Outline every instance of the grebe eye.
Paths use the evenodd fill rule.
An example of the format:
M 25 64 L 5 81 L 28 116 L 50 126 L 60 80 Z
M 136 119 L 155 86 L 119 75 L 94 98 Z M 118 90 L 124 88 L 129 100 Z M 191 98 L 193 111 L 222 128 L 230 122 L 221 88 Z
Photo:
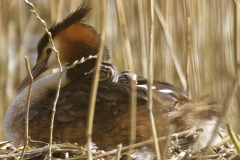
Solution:
M 47 48 L 46 51 L 47 54 L 50 54 L 52 52 L 52 48 Z

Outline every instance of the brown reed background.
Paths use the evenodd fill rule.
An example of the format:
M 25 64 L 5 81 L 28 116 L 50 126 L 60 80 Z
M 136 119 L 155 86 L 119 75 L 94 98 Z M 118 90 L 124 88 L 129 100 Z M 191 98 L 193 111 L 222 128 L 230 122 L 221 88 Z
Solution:
M 238 107 L 240 103 L 239 92 L 239 82 L 236 77 L 239 77 L 240 51 L 240 0 L 233 1 L 229 0 L 155 0 L 154 61 L 154 79 L 169 82 L 182 88 L 183 86 L 178 73 L 181 69 L 184 75 L 180 77 L 187 82 L 187 88 L 192 98 L 204 95 L 208 95 L 221 101 L 225 101 L 230 92 L 234 92 L 232 96 L 227 99 L 231 102 L 227 104 L 228 110 L 226 114 L 227 120 L 236 132 L 240 133 L 240 129 L 239 125 L 240 119 Z M 24 55 L 28 55 L 31 61 L 32 67 L 35 63 L 36 55 L 36 46 L 38 40 L 44 32 L 42 25 L 30 11 L 30 9 L 23 0 L 0 0 L 0 93 L 0 140 L 4 140 L 2 127 L 4 115 L 8 107 L 17 94 L 16 90 L 20 82 L 27 74 L 24 59 Z M 147 76 L 147 66 L 149 50 L 150 22 L 150 5 L 148 0 L 129 0 L 123 1 L 123 7 L 125 12 L 134 65 L 134 72 L 140 75 Z M 92 9 L 86 18 L 86 23 L 95 27 L 98 32 L 101 31 L 101 22 L 100 1 L 92 0 L 87 1 L 75 0 L 34 0 L 31 1 L 35 6 L 37 11 L 50 27 L 52 23 L 60 21 L 79 6 L 83 2 L 91 6 Z M 111 59 L 120 71 L 127 70 L 127 66 L 123 39 L 120 31 L 115 0 L 107 0 L 106 44 L 112 57 Z M 234 91 L 231 87 L 235 79 L 238 83 L 238 86 Z M 174 64 L 179 63 L 179 67 Z M 174 63 L 173 57 L 176 59 Z

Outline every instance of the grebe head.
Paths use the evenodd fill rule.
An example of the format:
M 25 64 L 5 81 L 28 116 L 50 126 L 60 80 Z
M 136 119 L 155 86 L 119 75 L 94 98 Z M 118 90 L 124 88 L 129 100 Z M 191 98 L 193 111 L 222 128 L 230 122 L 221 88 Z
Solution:
M 71 65 L 74 61 L 82 59 L 84 57 L 86 58 L 91 55 L 97 55 L 100 44 L 100 36 L 93 27 L 83 23 L 83 19 L 88 12 L 89 12 L 90 8 L 82 5 L 76 9 L 77 10 L 73 12 L 67 17 L 64 20 L 49 28 L 55 47 L 59 52 L 59 56 L 62 66 L 67 65 Z M 58 61 L 56 57 L 56 54 L 52 48 L 53 46 L 49 40 L 49 36 L 46 32 L 40 39 L 38 43 L 37 48 L 38 55 L 36 63 L 31 72 L 34 79 L 38 77 L 39 75 L 47 70 L 53 69 L 58 67 Z M 30 82 L 30 78 L 28 75 L 22 82 L 19 87 L 18 90 L 25 88 Z M 91 60 L 93 61 L 89 61 L 87 65 L 85 65 L 85 71 L 88 67 L 90 71 L 95 65 L 95 60 Z M 109 59 L 109 55 L 106 47 L 105 47 L 103 59 L 105 61 Z M 74 70 L 69 71 L 69 78 L 73 77 L 70 74 L 74 75 Z

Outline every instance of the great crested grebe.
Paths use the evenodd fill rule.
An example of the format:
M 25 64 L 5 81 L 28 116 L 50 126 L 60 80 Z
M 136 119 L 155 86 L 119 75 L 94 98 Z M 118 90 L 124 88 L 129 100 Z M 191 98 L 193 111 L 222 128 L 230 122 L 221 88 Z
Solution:
M 91 59 L 70 69 L 63 73 L 60 95 L 57 105 L 54 124 L 53 141 L 60 142 L 68 142 L 72 143 L 76 142 L 82 146 L 86 141 L 85 137 L 87 114 L 92 80 L 91 71 L 95 65 L 95 59 Z M 214 126 L 215 121 L 220 115 L 218 111 L 217 102 L 204 98 L 190 100 L 187 93 L 183 90 L 170 84 L 161 82 L 155 82 L 153 88 L 153 110 L 155 117 L 155 123 L 157 127 L 158 137 L 168 135 L 167 129 L 170 125 L 174 126 L 176 132 L 182 131 L 194 127 L 205 127 L 209 125 Z M 104 81 L 99 84 L 94 119 L 93 135 L 93 140 L 99 148 L 104 149 L 114 147 L 120 143 L 127 146 L 129 139 L 130 115 L 130 104 L 131 86 L 124 77 L 129 72 L 124 72 L 120 74 L 120 80 L 112 82 Z M 51 27 L 49 30 L 52 34 L 54 43 L 60 54 L 60 59 L 63 65 L 72 64 L 75 60 L 79 60 L 83 57 L 97 54 L 100 44 L 100 39 L 98 34 L 93 27 L 83 23 L 83 19 L 90 9 L 82 5 L 61 22 Z M 49 129 L 53 103 L 55 96 L 59 76 L 58 72 L 37 80 L 33 84 L 29 116 L 29 135 L 31 139 L 45 142 L 49 142 Z M 27 76 L 20 85 L 20 89 L 26 87 L 14 100 L 8 109 L 4 119 L 4 131 L 6 139 L 13 142 L 15 146 L 24 143 L 25 111 L 25 107 L 27 99 L 29 77 Z M 137 98 L 136 142 L 138 142 L 149 139 L 152 135 L 150 128 L 149 111 L 147 107 L 148 100 L 147 98 L 146 79 L 141 77 L 137 77 Z M 32 71 L 33 77 L 35 78 L 45 71 L 59 66 L 46 32 L 39 41 L 37 46 L 38 56 L 36 64 Z M 107 61 L 109 57 L 107 49 L 105 46 L 103 61 Z M 206 144 L 208 139 L 207 136 L 202 138 L 201 143 Z M 41 146 L 37 143 L 29 143 L 33 146 Z

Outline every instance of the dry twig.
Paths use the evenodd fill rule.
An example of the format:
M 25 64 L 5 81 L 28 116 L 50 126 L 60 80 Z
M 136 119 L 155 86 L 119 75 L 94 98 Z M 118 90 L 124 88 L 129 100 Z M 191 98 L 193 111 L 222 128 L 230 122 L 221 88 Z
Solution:
M 155 10 L 157 14 L 159 20 L 162 26 L 163 30 L 164 33 L 169 47 L 170 51 L 172 57 L 176 68 L 181 82 L 183 86 L 184 90 L 188 89 L 187 88 L 187 83 L 184 75 L 179 62 L 176 56 L 175 49 L 174 49 L 172 41 L 168 31 L 166 27 L 166 24 L 162 15 L 158 6 L 156 4 L 155 7 L 154 5 L 155 9 Z
M 44 30 L 45 30 L 49 37 L 49 40 L 52 45 L 52 48 L 56 54 L 56 57 L 59 65 L 60 71 L 60 75 L 58 83 L 56 95 L 53 105 L 53 109 L 51 118 L 50 131 L 49 146 L 50 144 L 49 151 L 49 158 L 51 159 L 52 156 L 51 151 L 52 141 L 53 127 L 55 114 L 56 110 L 56 106 L 58 99 L 60 91 L 61 82 L 62 70 L 62 66 L 60 61 L 59 54 L 58 50 L 56 49 L 54 44 L 53 41 L 51 33 L 48 30 L 48 28 L 46 22 L 42 19 L 40 17 L 36 11 L 34 5 L 31 3 L 27 1 L 29 0 L 25 0 L 26 3 L 31 7 L 32 7 L 31 13 L 32 12 L 33 12 L 43 25 L 44 26 Z
M 157 133 L 154 119 L 153 112 L 152 100 L 153 96 L 152 90 L 153 78 L 153 57 L 154 51 L 153 47 L 154 41 L 154 0 L 149 1 L 151 2 L 151 21 L 150 38 L 150 46 L 148 70 L 148 105 L 150 117 L 151 122 L 151 126 L 153 135 L 155 149 L 157 157 L 158 160 L 162 159 L 161 158 L 160 153 L 159 144 L 157 140 Z
M 29 61 L 27 56 L 25 56 L 26 67 L 28 72 L 28 74 L 31 80 L 31 82 L 29 86 L 28 96 L 27 101 L 26 110 L 25 108 L 26 113 L 25 118 L 25 141 L 27 142 L 25 142 L 23 150 L 21 155 L 20 160 L 22 160 L 27 146 L 28 144 L 28 125 L 29 119 L 28 121 L 29 113 L 30 101 L 31 93 L 32 89 L 33 79 L 30 68 Z
M 116 157 L 115 159 L 118 160 L 121 158 L 121 154 L 122 144 L 120 144 L 117 146 Z
M 186 35 L 187 51 L 187 58 L 186 62 L 187 60 L 186 69 L 186 88 L 187 86 L 186 90 L 189 95 L 190 100 L 191 98 L 191 93 L 189 87 L 189 79 L 190 81 L 189 77 L 190 71 L 191 65 L 190 67 L 191 63 L 190 59 L 192 56 L 193 41 L 192 38 L 193 34 L 192 33 L 192 27 L 190 15 L 189 2 L 190 1 L 185 1 L 187 2 L 186 4 L 187 20 L 186 25 L 187 31 Z
M 128 33 L 125 16 L 123 9 L 122 2 L 121 0 L 116 0 L 116 5 L 118 16 L 118 18 L 122 35 L 123 35 L 125 46 L 127 59 L 129 70 L 134 72 L 134 68 L 133 63 L 131 49 L 130 41 L 128 37 Z M 132 89 L 131 96 L 131 111 L 130 136 L 130 145 L 129 152 L 131 149 L 131 145 L 135 143 L 136 135 L 136 97 L 136 83 L 134 79 L 130 79 L 131 83 L 131 91 Z
M 225 144 L 230 141 L 230 137 L 228 136 L 226 137 L 221 141 L 215 144 L 214 147 L 216 148 L 220 147 L 220 146 Z
M 64 67 L 62 72 L 64 72 L 68 70 L 69 69 L 73 68 L 77 65 L 85 62 L 88 60 L 95 58 L 99 57 L 98 56 L 98 54 L 94 55 L 95 56 L 90 55 L 90 56 L 86 58 L 84 56 L 81 60 L 77 60 L 73 62 L 70 66 Z
M 106 25 L 106 0 L 102 0 L 102 27 L 101 38 L 101 42 L 100 46 L 97 60 L 96 65 L 96 70 L 94 74 L 93 84 L 91 90 L 91 97 L 89 101 L 88 113 L 87 124 L 87 129 L 86 136 L 88 144 L 87 143 L 88 149 L 88 159 L 90 160 L 92 159 L 92 155 L 91 151 L 92 147 L 92 132 L 93 124 L 94 114 L 96 99 L 98 84 L 99 81 L 98 81 L 100 70 L 100 62 L 101 64 L 104 48 L 105 39 Z

